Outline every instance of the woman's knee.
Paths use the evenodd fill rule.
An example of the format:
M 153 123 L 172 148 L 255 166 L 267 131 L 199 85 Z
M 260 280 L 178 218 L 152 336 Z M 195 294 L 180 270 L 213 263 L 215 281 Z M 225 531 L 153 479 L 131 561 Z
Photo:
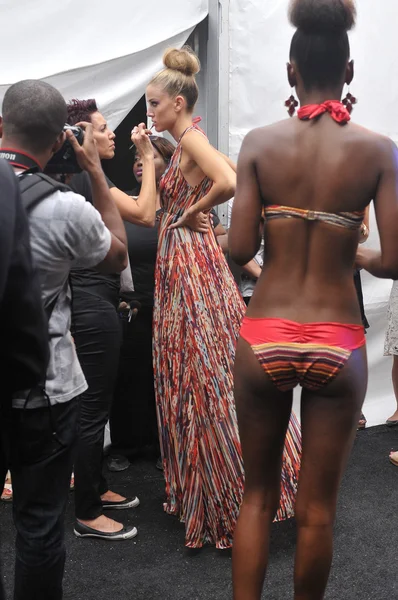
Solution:
M 295 518 L 298 527 L 324 527 L 333 526 L 336 513 L 336 508 L 335 503 L 331 503 L 327 502 L 323 503 L 317 502 L 318 503 L 302 501 L 298 499 L 296 503 L 295 512 Z
M 250 510 L 251 512 L 267 514 L 273 519 L 279 507 L 280 499 L 280 488 L 275 486 L 274 488 L 270 487 L 266 489 L 245 488 L 243 500 L 243 505 L 246 510 Z

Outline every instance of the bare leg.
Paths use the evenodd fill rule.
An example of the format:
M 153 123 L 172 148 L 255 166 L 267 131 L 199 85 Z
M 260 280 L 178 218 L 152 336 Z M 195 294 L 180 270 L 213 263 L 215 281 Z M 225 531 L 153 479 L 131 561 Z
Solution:
M 292 393 L 281 393 L 268 378 L 247 342 L 240 338 L 237 348 L 234 373 L 235 385 L 235 397 L 245 470 L 245 489 L 243 502 L 234 536 L 233 555 L 233 574 L 234 600 L 260 600 L 268 558 L 270 528 L 279 505 L 281 472 L 284 443 L 292 406 Z
M 298 531 L 295 570 L 295 600 L 323 600 L 332 560 L 333 548 L 333 526 L 340 483 L 352 446 L 367 386 L 366 348 L 361 348 L 353 353 L 342 371 L 328 386 L 317 392 L 303 391 L 301 411 L 303 452 L 296 507 L 296 518 Z
M 388 421 L 398 421 L 398 356 L 394 355 L 393 359 L 392 376 L 393 387 L 396 400 L 397 404 L 397 408 L 393 415 L 389 417 Z

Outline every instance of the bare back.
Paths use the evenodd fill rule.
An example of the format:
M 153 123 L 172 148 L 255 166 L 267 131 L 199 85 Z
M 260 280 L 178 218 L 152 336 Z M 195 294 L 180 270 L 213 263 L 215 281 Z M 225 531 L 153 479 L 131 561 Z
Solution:
M 351 123 L 341 127 L 326 114 L 314 121 L 291 119 L 251 132 L 246 146 L 247 160 L 252 156 L 252 174 L 243 154 L 241 170 L 238 165 L 238 193 L 255 194 L 256 187 L 258 199 L 263 206 L 279 205 L 332 213 L 363 211 L 375 196 L 381 169 L 378 159 L 379 147 L 386 144 L 385 139 Z M 253 317 L 281 317 L 301 322 L 326 321 L 362 323 L 353 280 L 354 259 L 359 239 L 359 230 L 345 228 L 320 221 L 297 218 L 279 218 L 265 222 L 265 265 L 247 313 Z M 248 197 L 246 207 L 248 211 L 259 210 L 258 203 Z

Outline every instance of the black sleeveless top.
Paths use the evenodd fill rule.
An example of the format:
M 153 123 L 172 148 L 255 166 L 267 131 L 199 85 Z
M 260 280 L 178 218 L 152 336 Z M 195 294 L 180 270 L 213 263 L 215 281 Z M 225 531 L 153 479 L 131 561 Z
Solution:
M 87 291 L 115 304 L 118 302 L 120 285 L 120 274 L 105 274 L 101 273 L 95 269 L 77 269 L 71 271 L 70 281 L 74 295 Z M 89 202 L 93 205 L 92 191 L 90 179 L 88 173 L 83 171 L 82 173 L 73 176 L 69 184 L 72 191 L 81 195 Z M 112 181 L 105 176 L 107 182 L 110 189 L 115 186 Z

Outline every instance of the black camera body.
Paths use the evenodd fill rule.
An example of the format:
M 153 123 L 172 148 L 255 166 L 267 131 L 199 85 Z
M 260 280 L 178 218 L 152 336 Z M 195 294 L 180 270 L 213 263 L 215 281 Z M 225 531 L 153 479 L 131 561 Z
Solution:
M 49 174 L 73 174 L 80 173 L 82 170 L 78 164 L 73 148 L 68 139 L 66 141 L 58 152 L 57 151 L 46 165 L 45 172 Z M 79 144 L 82 145 L 84 138 L 84 131 L 81 127 L 68 125 L 66 124 L 63 129 L 64 133 L 68 130 L 72 131 Z

